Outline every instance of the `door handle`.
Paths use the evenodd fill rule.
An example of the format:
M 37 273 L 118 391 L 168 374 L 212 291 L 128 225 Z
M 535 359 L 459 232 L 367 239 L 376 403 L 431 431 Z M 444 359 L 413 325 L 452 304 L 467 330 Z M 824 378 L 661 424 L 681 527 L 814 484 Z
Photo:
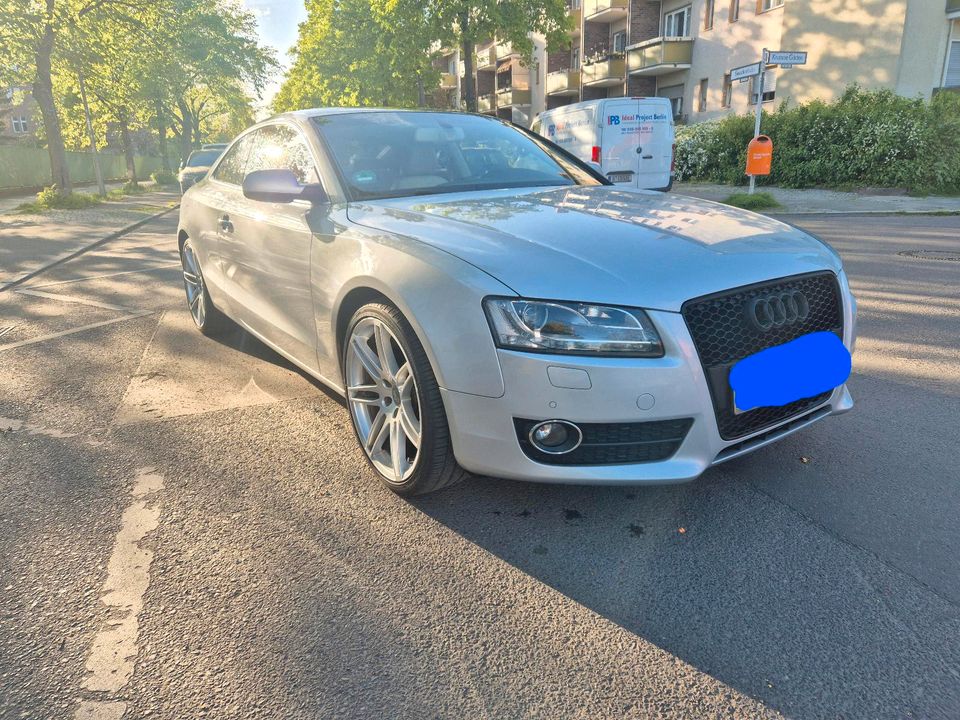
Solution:
M 225 232 L 233 232 L 233 227 L 232 223 L 230 220 L 229 215 L 225 214 L 218 219 L 219 227 Z
M 652 154 L 650 155 L 644 155 L 643 154 L 642 159 L 653 159 L 654 156 Z

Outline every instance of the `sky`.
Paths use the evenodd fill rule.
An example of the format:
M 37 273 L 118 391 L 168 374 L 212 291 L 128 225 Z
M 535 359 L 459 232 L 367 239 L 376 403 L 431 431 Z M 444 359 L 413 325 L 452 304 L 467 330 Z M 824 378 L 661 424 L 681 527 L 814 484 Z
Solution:
M 296 42 L 299 23 L 307 19 L 303 0 L 243 0 L 243 5 L 256 16 L 261 43 L 275 49 L 277 58 L 284 70 L 289 67 L 290 61 L 287 52 Z M 263 100 L 259 105 L 265 108 L 272 100 L 279 88 L 283 75 L 282 71 L 277 73 L 266 89 Z M 270 114 L 265 110 L 261 110 L 259 115 Z

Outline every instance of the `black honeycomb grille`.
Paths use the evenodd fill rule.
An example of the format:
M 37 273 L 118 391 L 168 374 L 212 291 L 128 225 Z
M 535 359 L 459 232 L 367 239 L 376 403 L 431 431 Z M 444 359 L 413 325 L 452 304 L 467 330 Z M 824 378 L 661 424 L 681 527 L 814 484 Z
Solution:
M 711 392 L 721 438 L 731 440 L 765 428 L 812 408 L 826 400 L 830 393 L 796 401 L 785 406 L 758 408 L 736 415 L 728 379 L 730 369 L 737 361 L 769 347 L 780 345 L 812 332 L 833 331 L 842 337 L 843 319 L 839 287 L 833 273 L 827 272 L 790 277 L 740 288 L 688 301 L 682 307 L 681 311 L 698 351 Z M 801 291 L 809 302 L 809 315 L 805 320 L 764 331 L 757 329 L 746 321 L 745 307 L 750 300 L 788 291 Z
M 673 456 L 684 440 L 693 422 L 690 418 L 672 420 L 629 423 L 593 423 L 577 424 L 584 436 L 581 445 L 572 452 L 562 455 L 554 455 L 541 452 L 529 442 L 529 432 L 540 420 L 514 419 L 518 439 L 525 454 L 537 462 L 554 465 L 592 465 L 629 464 L 662 461 Z

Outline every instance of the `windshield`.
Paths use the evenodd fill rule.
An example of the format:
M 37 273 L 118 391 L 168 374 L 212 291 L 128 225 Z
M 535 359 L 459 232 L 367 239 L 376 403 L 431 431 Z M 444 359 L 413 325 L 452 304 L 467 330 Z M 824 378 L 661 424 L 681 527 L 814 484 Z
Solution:
M 221 150 L 214 150 L 210 151 L 196 151 L 191 153 L 184 167 L 208 167 L 212 165 L 222 152 Z
M 547 145 L 496 119 L 478 116 L 447 113 L 385 111 L 365 113 L 349 113 L 314 117 L 313 122 L 327 143 L 351 200 L 358 200 L 492 189 L 549 186 L 596 185 L 602 183 L 580 164 Z

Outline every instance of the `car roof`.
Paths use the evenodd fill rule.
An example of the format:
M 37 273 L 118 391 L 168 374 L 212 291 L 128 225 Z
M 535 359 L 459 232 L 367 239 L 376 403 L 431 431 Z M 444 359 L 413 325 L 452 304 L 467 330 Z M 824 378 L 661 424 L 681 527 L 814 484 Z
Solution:
M 362 113 L 366 114 L 387 112 L 394 113 L 435 113 L 465 115 L 475 115 L 475 113 L 465 113 L 451 110 L 424 108 L 411 109 L 380 107 L 375 108 L 367 107 L 321 107 L 291 111 L 280 114 L 271 119 L 283 117 L 308 118 L 331 115 Z

